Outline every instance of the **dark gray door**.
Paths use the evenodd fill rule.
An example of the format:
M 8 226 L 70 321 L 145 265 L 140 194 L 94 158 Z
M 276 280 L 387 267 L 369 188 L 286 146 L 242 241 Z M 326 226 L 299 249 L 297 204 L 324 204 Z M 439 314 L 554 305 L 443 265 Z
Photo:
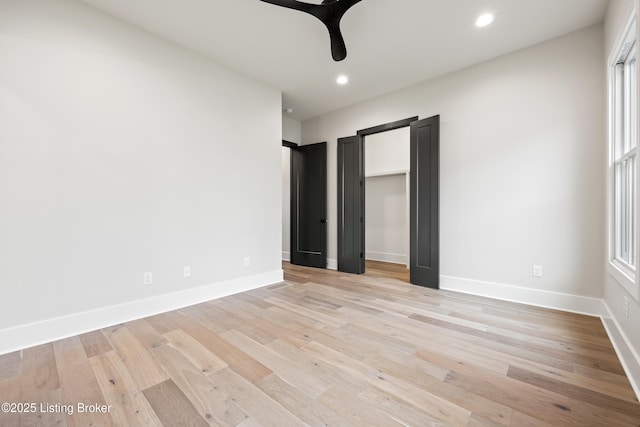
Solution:
M 364 149 L 363 138 L 359 136 L 338 139 L 338 267 L 338 271 L 360 274 L 365 273 L 365 261 L 364 256 L 365 240 L 364 219 L 365 211 L 364 194 Z
M 436 116 L 410 123 L 410 133 L 411 144 L 410 181 L 410 281 L 414 284 L 437 289 L 439 285 L 439 116 Z
M 296 147 L 291 148 L 291 263 L 301 265 L 313 267 L 326 268 L 327 262 L 326 199 L 326 167 L 327 163 L 326 142 Z

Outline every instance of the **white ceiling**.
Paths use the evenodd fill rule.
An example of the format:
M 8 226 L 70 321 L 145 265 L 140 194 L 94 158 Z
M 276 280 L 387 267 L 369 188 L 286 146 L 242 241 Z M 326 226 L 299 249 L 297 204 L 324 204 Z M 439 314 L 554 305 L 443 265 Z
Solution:
M 342 21 L 342 28 L 349 54 L 344 61 L 336 63 L 331 58 L 328 33 L 322 23 L 310 15 L 255 0 L 82 0 L 88 4 L 141 28 L 193 50 L 282 90 L 283 94 L 283 108 L 293 108 L 292 118 L 301 121 L 403 88 L 603 21 L 608 0 L 363 0 L 347 12 Z M 495 13 L 495 22 L 488 27 L 479 30 L 474 24 L 476 17 L 485 11 Z M 347 74 L 351 81 L 347 86 L 339 87 L 334 81 L 341 72 Z M 319 4 L 320 0 L 306 2 Z

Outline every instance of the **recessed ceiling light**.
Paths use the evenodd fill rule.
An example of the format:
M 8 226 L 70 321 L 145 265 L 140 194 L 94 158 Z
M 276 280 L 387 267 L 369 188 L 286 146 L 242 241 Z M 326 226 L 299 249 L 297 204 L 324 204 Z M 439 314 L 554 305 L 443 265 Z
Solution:
M 494 19 L 494 15 L 488 13 L 482 15 L 477 18 L 475 25 L 478 27 L 484 27 L 492 23 Z
M 348 77 L 345 75 L 339 75 L 336 81 L 339 85 L 346 85 L 349 81 Z

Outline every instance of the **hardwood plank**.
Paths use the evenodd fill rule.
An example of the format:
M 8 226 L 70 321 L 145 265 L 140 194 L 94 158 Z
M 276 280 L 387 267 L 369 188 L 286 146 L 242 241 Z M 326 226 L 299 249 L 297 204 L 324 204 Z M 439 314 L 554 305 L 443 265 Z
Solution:
M 572 423 L 571 425 L 600 427 L 604 426 L 611 427 L 617 427 L 640 426 L 640 418 L 636 416 L 632 416 L 618 411 L 614 408 L 610 408 L 605 406 L 594 405 L 584 401 L 573 399 L 571 406 L 571 413 L 570 415 Z
M 321 402 L 326 406 L 332 409 L 344 418 L 348 420 L 348 425 L 355 426 L 398 427 L 406 425 L 394 418 L 377 407 L 370 403 L 365 401 L 359 397 L 359 392 L 354 394 L 354 390 L 346 390 L 342 388 L 332 387 L 323 393 L 318 399 Z
M 20 374 L 21 370 L 22 360 L 21 351 L 17 351 L 0 356 L 0 382 L 6 380 L 7 380 Z
M 443 381 L 446 377 L 440 378 L 425 374 L 420 369 L 410 369 L 400 363 L 391 362 L 376 355 L 371 355 L 362 360 L 365 364 L 376 367 L 385 373 L 422 389 L 428 389 L 435 395 L 470 411 L 487 422 L 490 422 L 497 425 L 510 425 L 513 410 L 507 406 L 485 398 L 476 394 L 468 392 Z
M 475 321 L 484 321 L 491 327 L 495 327 L 499 330 L 507 330 L 513 333 L 523 334 L 529 339 L 540 339 L 544 342 L 554 344 L 562 350 L 566 350 L 575 351 L 579 353 L 596 351 L 610 354 L 609 349 L 610 344 L 608 340 L 599 344 L 590 342 L 590 340 L 585 340 L 583 336 L 577 336 L 574 330 L 567 334 L 567 324 L 562 328 L 555 328 L 547 327 L 538 322 L 515 318 L 509 313 L 502 315 L 491 314 L 484 311 L 476 312 L 457 310 L 449 313 L 453 316 Z M 602 325 L 595 324 L 592 329 L 602 329 Z M 598 332 L 597 336 L 602 337 Z
M 111 415 L 116 425 L 125 426 L 158 426 L 162 425 L 156 414 L 118 355 L 113 351 L 90 358 L 90 363 L 99 385 L 105 398 L 106 403 L 112 406 Z
M 631 385 L 628 379 L 625 375 L 615 374 L 608 372 L 599 370 L 598 368 L 594 368 L 581 365 L 573 365 L 573 371 L 577 374 L 589 378 L 611 384 L 627 390 L 627 394 L 630 392 L 633 397 L 629 400 L 636 401 L 637 397 L 633 392 Z
M 445 380 L 445 382 L 471 393 L 476 394 L 492 401 L 496 402 L 554 425 L 571 425 L 571 399 L 565 396 L 495 374 L 490 374 L 479 371 L 474 375 L 466 375 L 455 372 L 451 372 Z
M 468 424 L 467 422 L 467 427 L 503 427 L 505 424 L 500 423 L 493 420 L 485 417 L 477 413 L 473 413 L 470 418 Z M 513 425 L 512 423 L 508 425 Z
M 554 368 L 569 371 L 573 369 L 574 364 L 561 358 L 550 356 L 543 351 L 537 351 L 526 346 L 520 347 L 517 342 L 507 339 L 506 343 L 501 337 L 487 336 L 479 336 L 475 334 L 473 329 L 461 331 L 444 327 L 426 322 L 432 325 L 426 329 L 425 335 L 432 334 L 431 340 L 436 339 L 439 335 L 441 340 L 455 339 L 475 345 L 481 348 L 485 348 L 496 353 L 544 364 Z M 430 347 L 427 344 L 426 348 Z
M 230 369 L 224 369 L 208 375 L 219 389 L 223 389 L 230 397 L 235 402 L 248 414 L 262 424 L 275 427 L 279 426 L 286 427 L 301 426 L 305 425 L 303 421 L 298 418 L 257 387 Z
M 290 317 L 284 317 L 280 315 L 278 311 L 268 310 L 276 306 L 265 302 L 265 309 L 259 309 L 257 305 L 244 303 L 243 301 L 238 301 L 235 305 L 236 311 L 245 312 L 252 314 L 246 320 L 254 324 L 255 327 L 264 333 L 263 339 L 256 339 L 251 332 L 241 329 L 239 331 L 252 338 L 265 344 L 280 337 L 287 337 L 290 341 L 298 346 L 306 344 L 307 340 L 298 336 L 294 336 L 300 324 Z
M 595 391 L 564 382 L 520 368 L 514 367 L 509 367 L 508 377 L 569 397 L 576 401 L 580 401 L 600 407 L 604 407 L 631 418 L 640 420 L 640 406 L 636 402 L 632 402 L 603 394 Z
M 171 346 L 165 345 L 152 350 L 154 357 L 170 376 L 173 381 L 192 404 L 203 419 L 211 425 L 237 425 L 249 416 L 223 391 L 219 389 L 203 371 L 192 364 L 186 356 Z M 216 370 L 209 373 L 220 371 Z
M 403 347 L 398 347 L 393 340 L 388 346 L 385 339 L 381 339 L 379 343 L 374 340 L 384 336 L 356 326 L 349 324 L 328 333 L 315 331 L 310 333 L 310 337 L 316 342 L 338 351 L 343 354 L 386 372 L 403 372 L 399 377 L 410 378 L 415 381 L 426 381 L 431 378 L 442 381 L 450 371 L 429 363 L 414 356 L 411 350 Z M 278 341 L 268 344 L 273 349 Z M 293 354 L 289 353 L 286 358 L 292 358 Z
M 171 345 L 179 351 L 199 370 L 204 373 L 213 372 L 224 368 L 229 365 L 213 353 L 208 350 L 205 346 L 182 330 L 178 329 L 164 334 Z
M 264 299 L 257 296 L 249 292 L 243 292 L 236 295 L 238 299 L 253 305 L 262 310 L 272 307 L 272 304 L 268 303 Z
M 363 364 L 319 343 L 312 342 L 302 348 L 315 356 L 357 377 L 373 386 L 398 397 L 428 415 L 451 424 L 465 426 L 472 412 L 445 400 L 428 391 L 399 380 L 375 368 Z
M 55 403 L 67 404 L 61 393 L 61 383 L 53 344 L 47 344 L 24 350 L 23 355 L 21 383 L 17 390 L 19 394 L 17 398 L 15 391 L 8 402 L 37 403 L 37 412 L 24 412 L 18 415 L 10 414 L 9 418 L 19 421 L 15 425 L 36 425 L 40 422 L 44 425 L 66 425 L 66 411 L 53 412 L 41 411 L 40 404 Z M 67 402 L 70 404 L 75 402 Z
M 111 409 L 105 399 L 83 347 L 81 340 L 77 337 L 71 337 L 54 343 L 56 358 L 62 393 L 61 402 L 67 405 L 74 405 L 76 409 L 71 413 L 67 413 L 66 421 L 69 426 L 110 426 L 114 424 L 111 415 Z M 80 406 L 91 405 L 106 409 L 106 411 L 94 412 L 80 408 Z
M 85 353 L 90 358 L 112 351 L 113 349 L 112 347 L 101 331 L 95 331 L 81 335 L 80 334 L 80 339 L 84 347 Z
M 297 366 L 296 364 L 268 348 L 260 344 L 235 330 L 230 330 L 221 335 L 225 339 L 241 350 L 261 363 L 283 379 L 301 390 L 311 398 L 315 398 L 327 389 L 327 385 Z
M 237 348 L 214 332 L 205 325 L 192 319 L 186 318 L 180 322 L 180 328 L 190 335 L 227 364 L 230 368 L 250 382 L 254 383 L 272 373 L 270 369 Z
M 111 344 L 124 363 L 134 379 L 139 386 L 143 390 L 160 383 L 168 379 L 167 374 L 157 365 L 148 352 L 129 330 L 126 326 L 109 329 L 105 334 Z
M 237 326 L 242 324 L 241 320 L 237 318 L 230 318 L 226 316 L 224 311 L 214 304 L 215 300 L 210 302 L 195 306 L 182 309 L 182 312 L 186 315 L 191 317 L 206 325 L 210 329 L 219 334 L 236 327 Z
M 319 283 L 307 283 L 299 286 L 298 291 L 304 295 L 310 295 L 317 299 L 329 301 L 335 301 L 339 304 L 341 308 L 349 308 L 358 312 L 363 312 L 374 315 L 382 314 L 385 311 L 370 306 L 365 303 L 362 303 L 360 299 L 355 297 L 353 293 L 343 292 L 339 290 L 331 289 L 331 292 L 327 294 L 319 292 L 318 289 L 329 288 Z
M 18 423 L 11 425 L 16 426 L 62 426 L 75 425 L 67 422 L 69 415 L 77 410 L 76 404 L 66 400 L 61 388 L 41 393 L 38 398 L 28 401 L 36 404 L 36 412 L 23 412 L 20 416 Z M 109 425 L 109 419 L 103 417 L 94 425 Z
M 168 426 L 206 427 L 208 424 L 198 413 L 195 409 L 192 404 L 171 379 L 169 379 L 144 390 L 144 394 L 163 425 Z
M 145 318 L 145 321 L 153 327 L 158 333 L 163 334 L 179 328 L 177 324 L 184 315 L 179 311 L 171 311 L 163 314 L 152 316 Z
M 275 305 L 323 323 L 328 326 L 333 327 L 341 327 L 345 322 L 336 319 L 330 315 L 325 313 L 312 310 L 305 306 L 301 306 L 286 300 L 286 298 L 281 298 L 271 297 L 266 300 L 274 305 Z
M 13 375 L 4 380 L 0 381 L 0 403 L 15 403 L 22 402 L 21 397 L 21 385 L 22 377 Z M 19 425 L 20 421 L 20 413 L 16 412 L 0 412 L 0 427 L 13 427 Z
M 509 364 L 496 358 L 491 357 L 491 353 L 475 352 L 476 349 L 470 346 L 466 348 L 456 343 L 449 345 L 445 345 L 435 340 L 428 346 L 428 350 L 424 348 L 417 350 L 415 354 L 420 358 L 441 367 L 462 372 L 472 372 L 476 370 L 484 370 L 493 372 L 505 376 L 509 368 Z
M 581 374 L 575 366 L 571 372 L 552 368 L 542 364 L 523 360 L 514 359 L 509 361 L 510 367 L 523 369 L 541 376 L 564 383 L 584 388 L 592 391 L 606 394 L 608 396 L 634 403 L 638 401 L 626 378 L 614 374 L 610 374 L 613 378 L 609 381 L 593 376 Z M 625 382 L 618 381 L 621 377 Z
M 549 427 L 549 423 L 538 419 L 523 413 L 516 411 L 514 411 L 513 415 L 512 426 L 516 427 Z
M 144 318 L 126 323 L 126 326 L 133 335 L 147 351 L 167 343 L 166 338 L 155 330 Z
M 347 420 L 315 399 L 310 398 L 307 394 L 285 381 L 275 374 L 272 374 L 256 383 L 257 387 L 281 405 L 290 412 L 308 425 L 335 425 L 335 426 L 348 425 Z
M 451 424 L 428 415 L 421 411 L 394 395 L 383 391 L 374 387 L 367 387 L 361 391 L 357 395 L 359 399 L 382 412 L 385 416 L 395 421 L 407 426 L 421 426 L 440 427 L 451 426 Z
M 358 379 L 358 378 L 323 360 L 312 356 L 309 352 L 301 348 L 291 346 L 286 340 L 277 340 L 269 343 L 269 348 L 282 355 L 302 369 L 324 383 L 327 388 L 334 388 L 338 387 L 346 389 L 360 390 L 362 386 L 367 386 Z
M 27 401 L 40 395 L 41 393 L 59 388 L 60 384 L 53 346 L 51 343 L 42 345 L 23 350 L 23 355 L 21 381 L 21 398 Z
M 252 418 L 247 418 L 241 423 L 236 426 L 239 427 L 264 427 L 263 424 L 259 423 L 259 422 Z

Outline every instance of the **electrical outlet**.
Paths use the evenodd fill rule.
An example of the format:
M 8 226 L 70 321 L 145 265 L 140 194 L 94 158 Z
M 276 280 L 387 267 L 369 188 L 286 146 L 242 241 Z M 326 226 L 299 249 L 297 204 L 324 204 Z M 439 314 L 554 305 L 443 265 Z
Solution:
M 629 302 L 627 297 L 625 295 L 623 298 L 623 309 L 625 318 L 629 318 Z
M 191 270 L 190 266 L 185 266 L 184 269 L 184 277 L 187 278 L 191 276 Z
M 145 274 L 144 272 L 144 277 L 143 281 L 144 285 L 151 285 L 153 280 L 152 276 L 152 272 L 146 272 Z
M 532 268 L 532 273 L 533 277 L 537 277 L 539 278 L 543 277 L 543 267 L 539 265 L 533 265 Z
M 250 267 L 251 263 L 251 261 L 250 257 L 245 257 L 243 263 L 244 267 Z

